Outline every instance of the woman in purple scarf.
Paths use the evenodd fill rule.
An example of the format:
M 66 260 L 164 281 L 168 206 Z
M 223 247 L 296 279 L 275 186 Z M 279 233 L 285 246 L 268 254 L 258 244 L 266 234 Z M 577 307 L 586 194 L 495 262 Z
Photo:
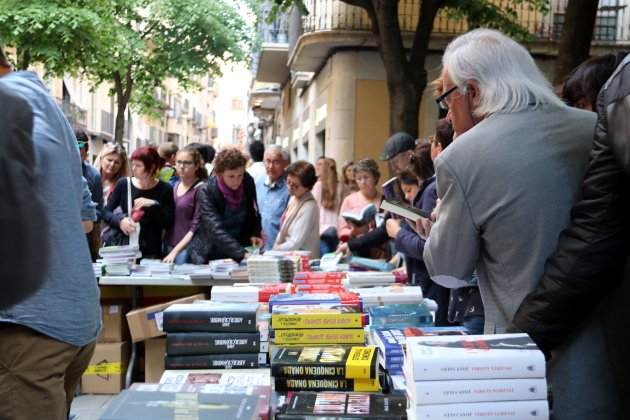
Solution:
M 256 192 L 253 178 L 245 170 L 247 159 L 241 152 L 233 148 L 229 148 L 218 153 L 213 162 L 215 174 L 199 192 L 197 197 L 200 217 L 199 226 L 188 248 L 191 261 L 196 264 L 204 264 L 213 259 L 230 258 L 238 262 L 247 256 L 246 245 L 262 245 L 261 234 L 261 220 L 256 198 Z

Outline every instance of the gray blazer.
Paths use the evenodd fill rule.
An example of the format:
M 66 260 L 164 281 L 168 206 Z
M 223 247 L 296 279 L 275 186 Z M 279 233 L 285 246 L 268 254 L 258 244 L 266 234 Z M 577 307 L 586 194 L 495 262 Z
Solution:
M 503 332 L 526 295 L 533 290 L 542 275 L 545 261 L 556 248 L 559 233 L 569 224 L 571 208 L 577 197 L 588 161 L 596 119 L 596 114 L 571 108 L 546 105 L 517 113 L 492 115 L 461 136 L 438 157 L 436 164 L 438 198 L 442 200 L 437 221 L 425 246 L 424 261 L 433 280 L 446 287 L 461 287 L 476 269 L 479 275 L 479 285 L 485 309 L 485 333 Z

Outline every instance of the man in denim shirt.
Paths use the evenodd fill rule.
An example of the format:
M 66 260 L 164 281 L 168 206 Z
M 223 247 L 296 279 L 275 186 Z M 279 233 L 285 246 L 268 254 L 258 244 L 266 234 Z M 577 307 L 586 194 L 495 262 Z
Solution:
M 267 176 L 258 181 L 256 187 L 257 199 L 261 215 L 263 232 L 264 245 L 264 249 L 268 250 L 272 249 L 279 231 L 281 217 L 286 209 L 290 197 L 286 183 L 286 168 L 289 162 L 288 152 L 278 145 L 269 145 L 264 154 L 264 163 Z
M 8 419 L 42 419 L 63 420 L 67 419 L 73 397 L 81 376 L 94 352 L 95 342 L 101 326 L 99 292 L 92 268 L 86 239 L 81 225 L 82 181 L 80 159 L 73 131 L 52 97 L 36 74 L 29 72 L 10 72 L 0 79 L 0 85 L 26 100 L 33 109 L 33 143 L 35 152 L 37 188 L 44 204 L 45 213 L 51 222 L 49 234 L 40 238 L 48 243 L 50 250 L 50 262 L 41 288 L 31 296 L 18 304 L 0 312 L 0 400 L 2 404 L 0 417 Z

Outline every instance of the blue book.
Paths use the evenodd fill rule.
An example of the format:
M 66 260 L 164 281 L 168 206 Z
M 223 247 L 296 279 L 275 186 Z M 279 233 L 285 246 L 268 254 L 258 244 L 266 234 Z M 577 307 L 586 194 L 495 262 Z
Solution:
M 272 312 L 274 305 L 307 305 L 330 304 L 335 304 L 352 305 L 357 306 L 360 311 L 361 309 L 361 303 L 360 299 L 356 294 L 348 292 L 340 292 L 335 294 L 329 293 L 308 293 L 282 294 L 272 295 L 269 300 L 269 311 Z
M 377 327 L 399 328 L 412 327 L 427 327 L 433 325 L 433 316 L 428 308 L 425 304 L 389 304 L 382 306 L 372 306 L 368 308 L 372 326 Z
M 352 256 L 349 261 L 349 265 L 355 265 L 364 268 L 377 271 L 391 271 L 395 268 L 393 265 L 385 261 L 378 260 L 367 258 L 362 257 Z

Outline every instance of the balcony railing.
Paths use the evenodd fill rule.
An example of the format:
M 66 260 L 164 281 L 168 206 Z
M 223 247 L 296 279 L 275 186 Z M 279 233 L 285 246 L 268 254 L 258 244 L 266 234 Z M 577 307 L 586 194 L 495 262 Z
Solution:
M 364 31 L 371 31 L 371 23 L 367 14 L 363 9 L 349 5 L 340 0 L 305 0 L 309 14 L 302 17 L 302 29 L 304 33 L 337 30 Z M 568 0 L 551 0 L 550 12 L 546 15 L 538 11 L 530 10 L 526 4 L 511 5 L 517 11 L 517 22 L 526 29 L 540 41 L 553 41 L 558 39 L 561 33 Z M 627 8 L 630 4 L 630 0 L 600 0 L 600 4 L 594 34 L 594 40 L 612 43 L 621 43 L 629 41 Z M 400 28 L 403 34 L 415 33 L 419 15 L 419 0 L 400 0 L 398 4 Z M 434 23 L 433 34 L 454 35 L 467 31 L 469 26 L 467 21 L 463 19 L 457 20 L 449 17 L 446 11 L 441 11 L 436 18 Z M 507 4 L 510 0 L 496 0 L 499 5 Z
M 62 101 L 61 105 L 62 111 L 64 115 L 71 125 L 75 128 L 82 127 L 82 128 L 86 127 L 87 123 L 87 111 L 72 103 L 67 101 Z

